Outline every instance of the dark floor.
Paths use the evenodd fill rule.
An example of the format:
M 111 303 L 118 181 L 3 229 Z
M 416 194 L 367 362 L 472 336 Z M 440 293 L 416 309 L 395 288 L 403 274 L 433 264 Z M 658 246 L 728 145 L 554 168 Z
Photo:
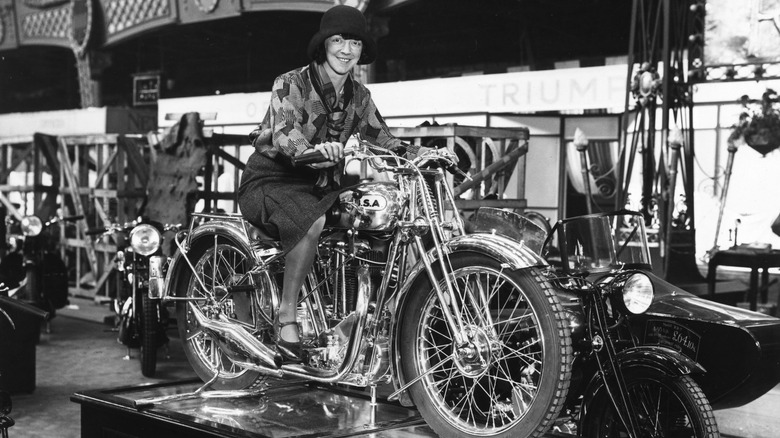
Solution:
M 185 359 L 174 327 L 170 331 L 170 357 L 161 361 L 155 379 L 145 378 L 141 375 L 137 353 L 129 360 L 125 360 L 126 349 L 116 341 L 116 333 L 101 321 L 110 314 L 108 307 L 83 299 L 72 299 L 72 307 L 59 312 L 52 324 L 52 333 L 43 333 L 36 351 L 36 364 L 37 386 L 31 394 L 14 394 L 12 416 L 17 424 L 9 430 L 9 437 L 62 438 L 81 437 L 80 405 L 71 401 L 72 394 L 93 389 L 104 389 L 189 379 L 195 376 Z M 775 438 L 780 436 L 780 416 L 776 415 L 780 408 L 780 386 L 744 407 L 715 412 L 723 436 L 751 438 Z
M 109 388 L 191 378 L 195 376 L 185 359 L 174 327 L 169 332 L 171 339 L 169 351 L 170 358 L 160 360 L 155 378 L 146 378 L 142 376 L 136 349 L 129 360 L 124 358 L 128 351 L 116 341 L 117 333 L 110 331 L 111 327 L 102 323 L 103 315 L 111 315 L 108 306 L 95 304 L 88 300 L 76 300 L 72 309 L 64 309 L 51 322 L 51 333 L 42 333 L 36 352 L 36 388 L 32 394 L 12 394 L 13 408 L 11 416 L 17 424 L 9 430 L 9 437 L 62 438 L 81 437 L 80 416 L 80 405 L 70 401 L 71 395 L 78 391 Z

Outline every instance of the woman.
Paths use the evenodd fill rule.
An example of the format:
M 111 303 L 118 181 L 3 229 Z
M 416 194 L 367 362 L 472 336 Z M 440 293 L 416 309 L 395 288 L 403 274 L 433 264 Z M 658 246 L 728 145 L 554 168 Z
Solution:
M 340 177 L 344 164 L 344 144 L 351 135 L 358 133 L 365 139 L 400 154 L 413 147 L 392 136 L 372 100 L 367 88 L 352 78 L 351 71 L 358 64 L 368 64 L 376 58 L 376 45 L 367 31 L 365 19 L 360 11 L 348 6 L 334 6 L 322 16 L 319 31 L 312 37 L 307 52 L 313 63 L 279 76 L 274 82 L 269 110 L 263 122 L 250 136 L 256 149 L 247 162 L 239 189 L 239 205 L 245 218 L 256 225 L 279 237 L 286 256 L 284 283 L 275 325 L 278 351 L 288 361 L 300 361 L 302 351 L 295 317 L 298 293 L 313 261 L 319 236 L 325 224 L 325 213 L 338 198 Z M 311 151 L 318 150 L 327 158 L 327 162 L 293 168 L 290 158 Z

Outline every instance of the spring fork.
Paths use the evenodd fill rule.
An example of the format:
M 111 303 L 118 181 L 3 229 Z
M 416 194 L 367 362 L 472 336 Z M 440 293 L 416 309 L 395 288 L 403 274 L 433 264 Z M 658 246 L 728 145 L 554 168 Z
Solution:
M 440 219 L 431 211 L 430 207 L 432 202 L 429 198 L 429 194 L 427 190 L 423 190 L 419 186 L 423 183 L 421 178 L 419 183 L 414 186 L 420 191 L 423 199 L 422 205 L 425 211 L 425 215 L 433 222 L 430 228 L 433 246 L 438 258 L 447 290 L 446 293 L 442 290 L 436 278 L 430 261 L 427 256 L 422 240 L 419 236 L 415 236 L 415 242 L 427 272 L 439 299 L 443 305 L 442 310 L 453 334 L 456 342 L 459 345 L 467 343 L 464 325 L 453 287 L 450 269 L 445 259 L 446 255 L 442 248 L 442 240 L 439 234 L 441 229 Z

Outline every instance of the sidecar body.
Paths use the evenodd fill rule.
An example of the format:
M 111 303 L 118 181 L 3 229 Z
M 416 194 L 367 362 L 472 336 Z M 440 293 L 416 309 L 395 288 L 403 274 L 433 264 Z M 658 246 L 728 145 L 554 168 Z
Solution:
M 694 376 L 715 409 L 735 407 L 751 402 L 764 394 L 780 382 L 780 319 L 760 313 L 754 312 L 704 299 L 691 294 L 655 275 L 648 273 L 655 286 L 655 298 L 648 311 L 633 320 L 635 331 L 643 344 L 667 346 L 679 351 L 702 365 L 706 372 Z

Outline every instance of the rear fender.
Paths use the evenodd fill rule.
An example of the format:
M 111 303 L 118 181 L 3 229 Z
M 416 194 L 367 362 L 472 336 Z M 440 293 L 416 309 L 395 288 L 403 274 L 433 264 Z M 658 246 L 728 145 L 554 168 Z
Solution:
M 253 257 L 246 230 L 242 227 L 240 222 L 233 221 L 211 220 L 193 229 L 191 233 L 182 230 L 174 237 L 187 252 L 201 245 L 213 244 L 214 239 L 226 240 L 240 248 Z M 175 296 L 178 280 L 181 276 L 182 270 L 191 269 L 186 256 L 179 247 L 170 261 L 165 279 L 163 298 Z M 189 260 L 194 264 L 196 260 Z
M 508 269 L 515 270 L 536 266 L 542 267 L 547 265 L 546 261 L 523 243 L 500 235 L 487 233 L 474 233 L 455 237 L 444 243 L 444 253 L 449 254 L 457 252 L 470 252 L 483 254 L 496 260 Z M 419 260 L 409 272 L 399 291 L 397 309 L 392 315 L 391 328 L 393 335 L 390 355 L 393 359 L 391 363 L 395 380 L 396 389 L 404 385 L 406 380 L 402 373 L 399 351 L 400 332 L 408 301 L 409 291 L 429 280 L 423 263 Z M 436 251 L 432 248 L 427 254 L 436 271 L 439 265 Z M 401 402 L 407 405 L 411 403 L 408 399 L 408 395 L 404 392 L 401 396 Z

